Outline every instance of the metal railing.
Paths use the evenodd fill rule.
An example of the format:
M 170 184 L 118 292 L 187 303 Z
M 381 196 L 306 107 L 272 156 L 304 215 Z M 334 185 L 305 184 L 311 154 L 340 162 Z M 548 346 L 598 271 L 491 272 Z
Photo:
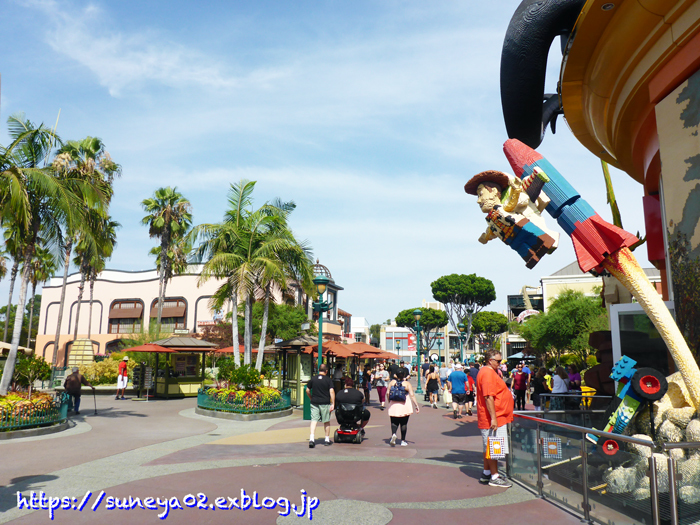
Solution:
M 249 391 L 238 395 L 234 392 L 224 399 L 207 393 L 215 389 L 207 388 L 200 388 L 198 391 L 197 403 L 200 408 L 211 410 L 236 413 L 249 414 L 280 411 L 291 407 L 291 393 L 289 389 L 285 389 L 281 391 L 279 397 L 273 396 L 272 398 L 266 399 L 255 391 Z
M 692 499 L 681 500 L 683 512 L 679 512 L 679 499 L 678 480 L 683 477 L 678 471 L 678 459 L 667 457 L 668 471 L 659 461 L 655 452 L 665 452 L 675 449 L 700 450 L 700 443 L 655 443 L 650 440 L 617 434 L 535 416 L 568 417 L 572 414 L 567 411 L 555 412 L 531 411 L 515 413 L 515 419 L 509 430 L 511 447 L 507 460 L 507 474 L 518 483 L 534 491 L 539 498 L 546 498 L 561 506 L 582 514 L 585 522 L 611 523 L 623 521 L 621 516 L 635 522 L 651 523 L 655 525 L 696 523 L 700 516 L 700 502 L 692 503 Z M 633 491 L 624 492 L 620 487 L 611 487 L 597 479 L 591 487 L 591 467 L 594 476 L 599 477 L 602 470 L 620 469 L 620 474 L 628 474 L 635 485 L 643 478 L 648 477 L 648 503 L 645 490 L 637 494 Z M 623 451 L 622 446 L 616 454 L 607 457 L 597 444 L 594 454 L 594 444 L 587 439 L 586 435 L 598 436 L 600 442 L 609 440 L 648 449 L 648 453 L 638 454 Z M 560 440 L 561 457 L 544 456 L 543 434 L 546 441 Z M 700 473 L 690 485 L 700 493 Z M 579 504 L 575 500 L 576 495 L 582 497 Z M 640 470 L 645 457 L 647 464 Z M 545 480 L 549 490 L 545 494 Z M 546 458 L 550 460 L 545 466 Z
M 0 407 L 0 431 L 7 431 L 53 425 L 64 422 L 67 418 L 67 414 L 69 402 L 69 396 L 65 393 L 57 394 L 53 400 L 47 400 L 36 404 L 24 399 L 12 402 L 8 402 Z

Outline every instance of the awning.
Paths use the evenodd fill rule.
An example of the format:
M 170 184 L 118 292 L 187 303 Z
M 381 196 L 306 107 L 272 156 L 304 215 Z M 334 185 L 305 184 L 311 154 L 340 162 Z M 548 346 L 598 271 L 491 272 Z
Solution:
M 184 317 L 186 308 L 185 306 L 180 306 L 176 307 L 162 308 L 161 318 L 179 318 Z M 155 317 L 156 319 L 158 316 L 158 308 L 157 304 L 151 309 L 150 316 L 151 318 Z
M 112 308 L 109 313 L 109 319 L 132 319 L 141 318 L 143 311 L 143 307 L 141 306 L 131 308 Z

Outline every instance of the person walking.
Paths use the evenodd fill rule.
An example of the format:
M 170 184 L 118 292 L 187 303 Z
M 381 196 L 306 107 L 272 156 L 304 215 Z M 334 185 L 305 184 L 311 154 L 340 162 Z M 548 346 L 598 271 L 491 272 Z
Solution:
M 449 363 L 443 362 L 439 370 L 439 373 L 441 388 L 444 389 L 446 388 L 447 380 L 452 371 L 452 370 L 448 364 Z
M 117 390 L 115 400 L 124 400 L 125 398 L 124 394 L 128 383 L 128 356 L 125 356 L 119 364 L 118 369 L 117 386 Z M 119 393 L 121 389 L 121 398 Z
M 388 411 L 390 418 L 392 434 L 390 441 L 390 446 L 395 447 L 397 438 L 397 431 L 400 427 L 401 433 L 401 446 L 407 446 L 406 438 L 407 434 L 407 426 L 410 415 L 413 413 L 413 407 L 415 404 L 415 410 L 418 414 L 420 409 L 415 397 L 414 391 L 410 383 L 406 378 L 406 373 L 404 369 L 399 370 L 397 379 L 393 380 L 389 383 L 389 390 L 390 394 L 389 399 L 390 403 Z M 404 399 L 392 399 L 392 388 L 396 388 L 399 393 L 402 386 Z
M 371 372 L 371 367 L 368 365 L 366 365 L 362 377 L 362 382 L 364 394 L 365 401 L 365 405 L 370 405 L 370 398 L 373 375 Z
M 439 386 L 439 374 L 435 370 L 435 365 L 430 365 L 428 372 L 426 376 L 426 390 L 429 395 L 429 401 L 431 405 L 434 409 L 438 408 L 437 404 L 438 400 Z
M 517 366 L 512 375 L 511 391 L 515 394 L 515 410 L 525 410 L 525 398 L 528 382 L 528 375 L 523 372 L 523 364 L 521 363 L 517 365 Z
M 552 394 L 567 394 L 569 390 L 569 378 L 563 367 L 559 366 L 558 365 L 553 376 L 553 381 Z M 551 398 L 550 410 L 564 410 L 565 406 L 565 398 L 555 396 Z
M 422 384 L 427 393 L 427 377 L 430 367 L 429 360 L 427 357 L 424 359 L 424 363 L 420 366 L 420 376 L 419 381 L 422 381 Z
M 548 393 L 550 392 L 547 382 L 545 378 L 546 370 L 544 367 L 540 367 L 535 375 L 535 377 L 532 382 L 533 386 L 533 395 L 532 399 L 536 410 L 541 410 L 543 404 L 544 398 L 541 398 L 541 394 Z
M 82 385 L 90 386 L 94 393 L 95 387 L 89 383 L 83 375 L 79 373 L 79 367 L 72 367 L 72 374 L 66 377 L 64 384 L 65 392 L 71 396 L 74 408 L 75 414 L 80 416 L 81 390 Z
M 494 487 L 508 488 L 513 485 L 503 477 L 498 474 L 498 461 L 487 457 L 489 436 L 504 437 L 504 443 L 503 452 L 507 454 L 509 450 L 507 424 L 513 422 L 513 396 L 497 372 L 498 366 L 502 358 L 501 351 L 491 349 L 486 352 L 486 360 L 477 377 L 477 388 L 478 404 L 477 408 L 478 426 L 482 435 L 484 459 L 483 463 L 484 469 L 479 481 L 482 484 L 487 484 Z
M 380 410 L 385 410 L 385 399 L 387 390 L 387 386 L 390 380 L 390 373 L 384 369 L 384 364 L 379 364 L 378 370 L 375 376 L 376 380 L 376 387 L 380 404 Z
M 448 377 L 448 387 L 452 396 L 452 403 L 454 420 L 462 417 L 462 410 L 465 406 L 468 386 L 468 380 L 467 375 L 463 372 L 461 363 L 455 363 L 455 371 Z M 471 411 L 469 411 L 467 415 L 471 415 Z
M 330 413 L 334 410 L 335 396 L 335 392 L 333 382 L 328 375 L 328 365 L 324 363 L 319 368 L 319 374 L 311 378 L 307 383 L 305 391 L 310 400 L 311 418 L 310 429 L 309 448 L 315 448 L 315 430 L 318 422 L 322 422 L 324 426 L 325 436 L 324 445 L 328 446 L 331 445 L 330 436 Z

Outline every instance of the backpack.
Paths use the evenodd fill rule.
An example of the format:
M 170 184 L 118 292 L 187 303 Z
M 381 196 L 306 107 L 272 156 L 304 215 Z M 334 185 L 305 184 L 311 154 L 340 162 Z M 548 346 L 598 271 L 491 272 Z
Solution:
M 404 402 L 406 399 L 407 393 L 402 381 L 400 382 L 396 382 L 395 385 L 390 388 L 389 395 L 389 401 L 397 401 Z

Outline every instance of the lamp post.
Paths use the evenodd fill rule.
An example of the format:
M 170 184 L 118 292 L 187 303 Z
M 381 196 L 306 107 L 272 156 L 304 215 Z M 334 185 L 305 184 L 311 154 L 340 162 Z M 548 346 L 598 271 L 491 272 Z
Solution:
M 416 394 L 422 394 L 423 392 L 421 387 L 420 372 L 419 372 L 421 364 L 421 340 L 420 333 L 421 331 L 420 320 L 422 313 L 420 309 L 416 309 L 413 313 L 414 317 L 416 321 L 415 326 L 417 345 L 417 383 Z
M 464 363 L 464 346 L 466 337 L 464 333 L 466 327 L 463 323 L 459 323 L 458 326 L 459 332 L 460 332 L 459 336 L 460 342 L 460 361 L 463 365 Z
M 437 340 L 438 350 L 438 361 L 439 363 L 439 359 L 441 352 L 442 341 L 439 339 Z
M 319 298 L 317 302 L 313 302 L 313 310 L 319 313 L 318 324 L 319 329 L 318 338 L 318 358 L 317 363 L 319 371 L 322 363 L 323 326 L 323 313 L 329 310 L 333 305 L 327 301 L 323 301 L 323 294 L 326 290 L 327 286 L 330 281 L 328 278 L 322 275 L 318 275 L 313 280 L 319 295 Z
M 395 342 L 395 347 L 398 355 L 399 349 L 400 351 L 401 345 L 400 340 L 397 339 Z

